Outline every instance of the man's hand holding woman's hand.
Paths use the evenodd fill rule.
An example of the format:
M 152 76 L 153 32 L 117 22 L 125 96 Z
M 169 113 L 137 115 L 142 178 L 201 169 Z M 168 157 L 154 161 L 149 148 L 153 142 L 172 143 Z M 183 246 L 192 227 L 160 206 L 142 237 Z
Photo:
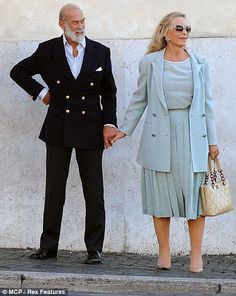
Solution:
M 113 143 L 112 142 L 113 139 L 116 135 L 117 131 L 115 127 L 109 126 L 104 126 L 103 129 L 103 135 L 104 145 L 106 149 L 112 146 Z
M 103 130 L 104 144 L 105 148 L 108 148 L 112 146 L 117 140 L 122 138 L 126 136 L 126 134 L 120 131 L 115 129 L 115 128 L 107 126 L 105 126 Z
M 126 136 L 126 134 L 119 130 L 118 130 L 115 137 L 112 139 L 112 144 L 116 142 L 118 140 Z

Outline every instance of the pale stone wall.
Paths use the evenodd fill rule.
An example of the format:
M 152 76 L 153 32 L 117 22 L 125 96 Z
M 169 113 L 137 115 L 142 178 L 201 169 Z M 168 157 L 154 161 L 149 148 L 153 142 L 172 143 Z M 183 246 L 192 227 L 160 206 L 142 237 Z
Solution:
M 0 247 L 37 247 L 42 227 L 42 214 L 44 198 L 45 160 L 45 148 L 43 143 L 37 138 L 47 107 L 40 102 L 34 102 L 27 97 L 29 96 L 9 79 L 9 69 L 20 59 L 31 54 L 37 46 L 38 42 L 26 41 L 0 42 L 0 140 L 0 215 L 1 219 L 0 228 Z M 104 169 L 105 195 L 107 215 L 106 219 L 107 225 L 104 251 L 115 252 L 132 252 L 156 254 L 156 243 L 151 218 L 142 214 L 140 187 L 140 166 L 135 162 L 142 126 L 141 122 L 132 137 L 126 138 L 104 153 Z M 236 92 L 235 87 L 236 68 L 233 62 L 236 55 L 236 38 L 196 38 L 189 42 L 194 51 L 205 56 L 209 61 L 212 71 L 214 86 L 213 90 L 216 103 L 217 125 L 222 162 L 226 175 L 231 181 L 232 191 L 236 193 L 236 156 L 234 152 L 236 143 L 234 119 L 236 112 L 236 106 L 234 102 Z M 138 72 L 138 61 L 145 51 L 149 40 L 101 40 L 111 48 L 114 74 L 118 89 L 118 120 L 122 122 L 124 111 L 128 104 L 135 88 Z M 73 157 L 70 171 L 60 244 L 60 248 L 86 250 L 83 240 L 84 224 L 84 205 L 81 187 L 75 158 Z M 204 246 L 204 252 L 210 254 L 235 253 L 236 229 L 236 213 L 232 212 L 215 218 L 207 218 Z M 174 219 L 172 229 L 172 248 L 174 253 L 187 253 L 189 249 L 186 220 L 180 219 Z
M 73 2 L 79 5 L 84 11 L 87 23 L 87 32 L 89 36 L 98 39 L 110 39 L 149 38 L 152 34 L 156 25 L 163 16 L 168 13 L 174 11 L 180 11 L 186 13 L 193 28 L 192 36 L 197 37 L 203 37 L 236 36 L 236 21 L 235 17 L 236 5 L 236 1 L 232 0 L 180 0 L 176 1 L 170 0 L 82 0 L 75 1 L 55 0 L 9 0 L 11 1 L 0 0 L 1 15 L 0 22 L 0 40 L 42 40 L 47 39 L 59 34 L 60 30 L 56 25 L 58 21 L 58 10 L 65 4 L 69 2 Z

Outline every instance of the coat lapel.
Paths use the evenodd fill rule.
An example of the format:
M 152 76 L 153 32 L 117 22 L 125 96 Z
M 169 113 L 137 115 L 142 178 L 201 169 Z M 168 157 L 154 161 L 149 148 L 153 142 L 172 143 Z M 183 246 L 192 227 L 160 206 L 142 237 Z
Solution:
M 157 52 L 157 55 L 155 59 L 152 63 L 153 71 L 156 84 L 157 88 L 157 92 L 161 102 L 164 108 L 167 110 L 167 108 L 163 87 L 163 82 L 162 84 L 163 79 L 164 63 L 164 50 L 162 50 Z M 196 91 L 198 86 L 199 77 L 199 73 L 203 65 L 203 61 L 202 59 L 197 57 L 192 53 L 187 51 L 191 61 L 191 63 L 193 74 L 194 92 L 193 96 L 193 100 L 194 100 Z
M 88 74 L 89 69 L 90 71 L 94 68 L 93 65 L 94 61 L 94 57 L 96 57 L 96 53 L 94 50 L 94 46 L 92 45 L 92 41 L 86 37 L 86 44 L 85 51 L 83 59 L 83 61 L 80 73 L 77 78 L 77 80 L 81 79 L 81 77 L 83 77 L 87 74 Z
M 68 63 L 66 58 L 64 46 L 63 42 L 63 38 L 62 36 L 57 39 L 56 40 L 55 46 L 52 54 L 53 58 L 55 61 L 61 68 L 65 74 L 65 75 L 69 77 L 70 79 L 75 80 L 71 71 Z
M 164 61 L 164 50 L 162 50 L 157 52 L 157 55 L 155 59 L 152 63 L 152 66 L 155 80 L 157 88 L 157 92 L 161 102 L 164 108 L 167 110 L 167 107 L 164 93 L 162 80 L 163 80 Z
M 193 53 L 189 52 L 187 52 L 190 58 L 191 62 L 192 69 L 193 75 L 193 79 L 194 89 L 193 100 L 195 97 L 195 95 L 198 84 L 199 86 L 198 80 L 199 82 L 199 73 L 203 65 L 203 62 L 201 58 L 197 58 Z
M 86 37 L 86 44 L 84 56 L 82 65 L 80 73 L 76 79 L 74 77 L 71 71 L 68 63 L 66 58 L 64 46 L 63 41 L 63 36 L 62 36 L 57 39 L 56 40 L 55 46 L 52 54 L 53 58 L 55 61 L 60 67 L 67 77 L 68 77 L 74 81 L 78 81 L 79 80 L 88 74 L 89 74 L 89 70 L 93 69 L 93 64 L 91 63 L 95 60 L 91 57 L 96 57 L 96 52 L 94 52 L 94 48 L 92 45 L 92 41 Z

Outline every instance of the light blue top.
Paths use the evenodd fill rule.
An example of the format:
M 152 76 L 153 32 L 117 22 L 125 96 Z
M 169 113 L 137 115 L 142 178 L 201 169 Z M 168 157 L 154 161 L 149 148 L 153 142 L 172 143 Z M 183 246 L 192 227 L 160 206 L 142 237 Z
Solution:
M 179 62 L 175 62 L 164 60 L 163 83 L 163 87 L 166 103 L 168 109 L 183 109 L 187 108 L 191 105 L 193 94 L 193 88 L 194 90 L 193 81 L 193 75 L 190 58 Z

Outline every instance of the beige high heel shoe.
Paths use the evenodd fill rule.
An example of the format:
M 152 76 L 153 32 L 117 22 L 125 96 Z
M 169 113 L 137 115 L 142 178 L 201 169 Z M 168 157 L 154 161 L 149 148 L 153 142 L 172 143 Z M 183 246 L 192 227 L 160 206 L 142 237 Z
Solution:
M 159 270 L 164 270 L 169 271 L 171 268 L 171 266 L 164 266 L 158 265 L 157 268 Z
M 190 268 L 189 267 L 189 272 L 195 273 L 199 273 L 203 272 L 203 268 L 198 269 Z
M 203 261 L 201 257 L 201 263 L 200 268 L 191 267 L 191 265 L 190 263 L 189 272 L 195 273 L 199 273 L 203 272 Z
M 170 270 L 171 268 L 171 264 L 167 265 L 160 265 L 159 260 L 159 258 L 157 264 L 157 269 L 162 270 Z

